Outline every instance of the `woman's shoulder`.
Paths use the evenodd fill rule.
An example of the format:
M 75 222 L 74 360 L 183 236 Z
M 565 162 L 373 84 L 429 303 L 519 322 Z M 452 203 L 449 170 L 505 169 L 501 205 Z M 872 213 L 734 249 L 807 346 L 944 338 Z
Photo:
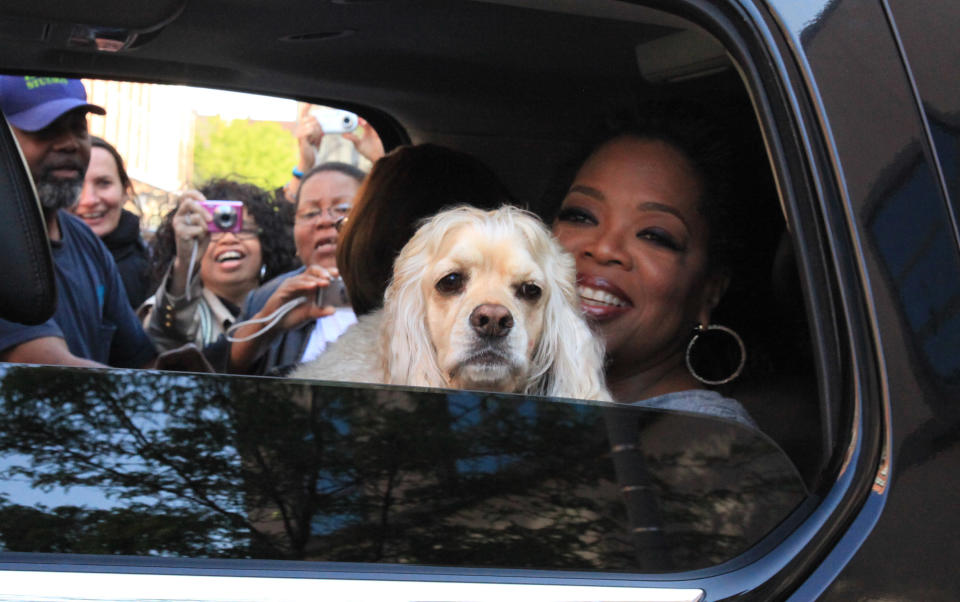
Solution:
M 691 389 L 682 391 L 673 392 L 635 402 L 631 405 L 647 407 L 654 409 L 681 411 L 706 415 L 735 421 L 752 428 L 757 428 L 756 424 L 745 408 L 737 400 L 726 397 L 716 391 L 704 389 Z

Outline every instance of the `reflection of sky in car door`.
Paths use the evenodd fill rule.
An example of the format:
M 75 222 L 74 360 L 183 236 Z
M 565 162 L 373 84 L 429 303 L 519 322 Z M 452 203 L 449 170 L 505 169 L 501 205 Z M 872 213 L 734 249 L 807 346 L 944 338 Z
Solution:
M 829 1 L 817 1 L 807 0 L 803 2 L 790 2 L 780 3 L 775 6 L 771 6 L 770 9 L 778 14 L 781 20 L 785 25 L 796 33 L 800 32 L 812 25 L 820 18 L 833 2 Z
M 0 479 L 0 498 L 5 497 L 18 504 L 28 506 L 41 505 L 51 508 L 62 506 L 74 506 L 92 509 L 115 509 L 139 503 L 154 504 L 159 500 L 154 496 L 128 496 L 106 495 L 111 489 L 100 486 L 74 485 L 67 487 L 57 485 L 35 486 L 25 477 L 7 477 Z M 128 434 L 115 431 L 104 433 L 89 432 L 89 437 L 104 437 L 120 443 L 119 439 L 126 439 L 125 444 L 136 447 L 131 433 L 135 431 L 147 437 L 164 437 L 163 430 L 176 426 L 161 404 L 155 404 L 154 411 L 150 412 L 129 413 L 124 417 L 129 420 L 130 428 Z M 25 466 L 39 467 L 32 456 L 5 452 L 0 457 L 0 474 L 6 474 L 12 467 Z M 136 461 L 136 456 L 113 454 L 101 454 L 98 458 L 100 464 L 122 472 Z M 117 396 L 144 394 L 133 379 L 117 391 Z M 169 495 L 163 501 L 173 506 L 187 506 L 175 495 Z M 209 407 L 202 410 L 208 420 L 227 420 L 226 416 L 215 416 Z M 188 377 L 175 378 L 171 379 L 184 386 L 192 386 L 192 379 Z M 237 450 L 231 447 L 223 449 L 225 457 L 239 457 Z M 235 512 L 243 508 L 233 508 Z M 51 467 L 50 472 L 54 471 L 56 467 Z
M 8 477 L 0 480 L 0 498 L 6 498 L 18 504 L 26 506 L 34 506 L 40 504 L 50 507 L 63 506 L 67 505 L 103 509 L 126 505 L 126 501 L 120 504 L 109 499 L 100 488 L 77 486 L 68 489 L 60 487 L 52 487 L 48 489 L 34 488 L 29 479 L 21 477 L 17 478 Z M 6 473 L 10 468 L 29 464 L 31 458 L 25 455 L 13 454 L 4 454 L 0 461 L 0 474 Z M 153 500 L 146 498 L 140 498 L 139 502 L 148 503 Z

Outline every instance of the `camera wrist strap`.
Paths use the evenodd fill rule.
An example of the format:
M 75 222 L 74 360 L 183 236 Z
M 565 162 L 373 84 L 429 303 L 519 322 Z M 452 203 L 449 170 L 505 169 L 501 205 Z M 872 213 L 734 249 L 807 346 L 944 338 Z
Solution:
M 306 297 L 299 297 L 289 301 L 282 305 L 276 310 L 267 316 L 236 323 L 229 327 L 225 333 L 225 337 L 230 343 L 245 342 L 251 340 L 264 334 L 276 325 L 289 311 L 307 301 Z M 266 322 L 266 325 L 258 331 L 248 336 L 237 338 L 232 336 L 232 333 L 247 325 L 261 324 Z
M 193 243 L 190 260 L 189 260 L 185 286 L 185 299 L 188 303 L 191 299 L 191 284 L 193 277 L 194 268 L 196 267 L 196 261 L 199 243 L 197 238 L 193 238 Z

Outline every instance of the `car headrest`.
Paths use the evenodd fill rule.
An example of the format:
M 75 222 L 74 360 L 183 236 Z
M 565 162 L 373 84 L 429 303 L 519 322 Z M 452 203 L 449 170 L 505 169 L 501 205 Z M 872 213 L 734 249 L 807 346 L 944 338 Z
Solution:
M 53 315 L 56 305 L 56 294 L 53 263 L 44 219 L 31 176 L 13 134 L 4 117 L 0 115 L 0 197 L 0 281 L 0 318 L 24 324 L 38 324 L 47 320 Z

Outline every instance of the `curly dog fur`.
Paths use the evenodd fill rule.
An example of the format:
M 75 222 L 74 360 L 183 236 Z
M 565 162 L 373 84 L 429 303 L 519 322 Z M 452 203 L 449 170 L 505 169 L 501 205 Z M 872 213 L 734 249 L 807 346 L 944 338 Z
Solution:
M 301 365 L 291 376 L 296 378 L 483 390 L 611 401 L 603 376 L 603 347 L 582 316 L 576 288 L 574 258 L 564 251 L 537 216 L 509 205 L 490 212 L 463 206 L 446 210 L 425 221 L 397 257 L 382 309 L 362 317 L 317 360 Z

